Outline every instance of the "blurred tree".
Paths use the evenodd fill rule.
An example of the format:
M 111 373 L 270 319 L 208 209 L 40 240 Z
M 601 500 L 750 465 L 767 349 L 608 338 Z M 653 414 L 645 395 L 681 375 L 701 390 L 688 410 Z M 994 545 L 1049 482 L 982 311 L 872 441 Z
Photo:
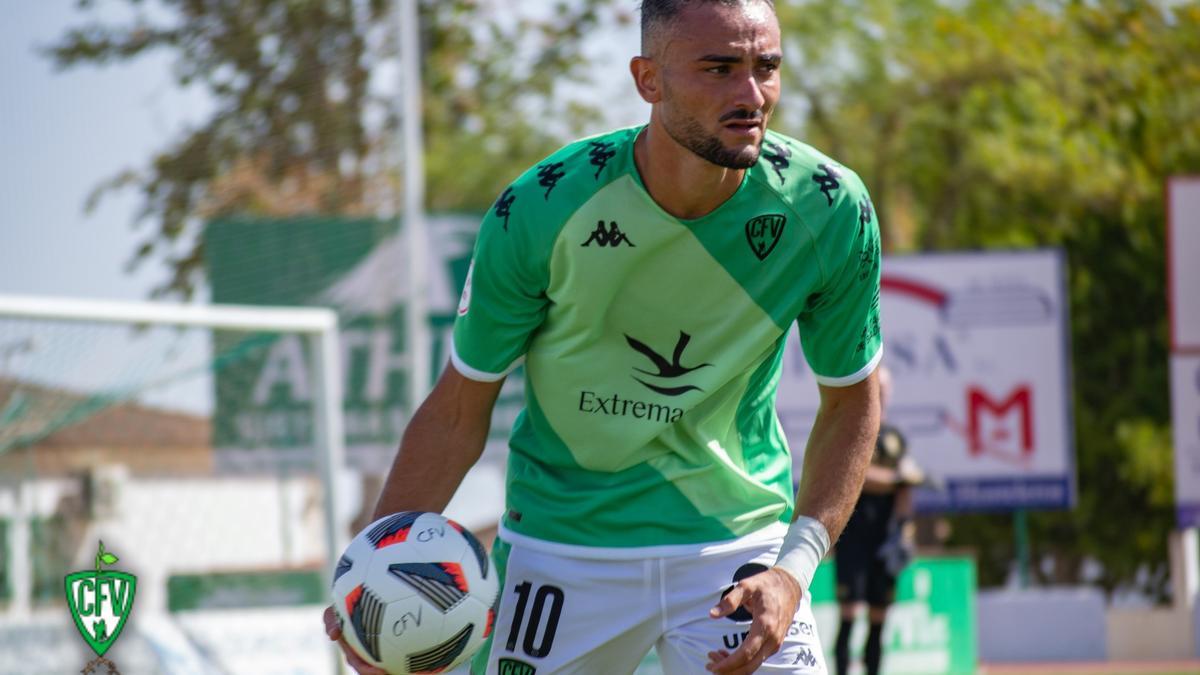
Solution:
M 271 0 L 120 0 L 134 15 L 127 24 L 97 21 L 94 0 L 77 0 L 90 22 L 66 32 L 47 52 L 59 68 L 120 63 L 160 49 L 174 55 L 174 78 L 181 87 L 200 87 L 210 96 L 215 108 L 207 119 L 154 156 L 144 169 L 128 169 L 96 188 L 88 208 L 110 191 L 132 187 L 143 196 L 137 222 L 150 230 L 131 260 L 131 266 L 154 256 L 166 261 L 173 273 L 153 294 L 191 297 L 204 267 L 200 231 L 206 220 L 223 214 L 290 215 L 301 213 L 394 214 L 400 184 L 391 169 L 399 164 L 393 142 L 398 126 L 394 101 L 386 96 L 399 76 L 396 59 L 394 0 Z M 595 120 L 596 110 L 554 96 L 562 83 L 581 79 L 581 36 L 606 20 L 629 21 L 630 13 L 607 9 L 610 0 L 576 0 L 543 4 L 536 17 L 505 4 L 480 0 L 425 0 L 421 4 L 428 199 L 430 208 L 484 210 L 512 177 Z
M 1080 579 L 1085 557 L 1100 561 L 1104 569 L 1098 582 L 1107 590 L 1138 585 L 1161 598 L 1166 593 L 1166 533 L 1173 527 L 1171 446 L 1169 441 L 1163 191 L 1166 177 L 1200 168 L 1200 3 L 1142 0 L 967 0 L 963 2 L 848 0 L 837 2 L 804 1 L 778 4 L 787 50 L 791 115 L 783 123 L 859 171 L 875 194 L 887 250 L 1061 246 L 1068 253 L 1079 488 L 1078 509 L 1030 515 L 1035 579 L 1070 583 Z M 982 584 L 1002 583 L 1014 558 L 1010 516 L 972 516 L 957 518 L 952 541 L 979 551 Z

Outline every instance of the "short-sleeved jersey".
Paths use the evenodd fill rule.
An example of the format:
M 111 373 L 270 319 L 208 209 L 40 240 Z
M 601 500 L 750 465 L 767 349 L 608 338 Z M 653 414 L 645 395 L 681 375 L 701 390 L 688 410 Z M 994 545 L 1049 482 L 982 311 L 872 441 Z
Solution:
M 760 159 L 728 201 L 700 219 L 682 220 L 667 214 L 647 193 L 634 162 L 633 146 L 641 127 L 575 141 L 525 173 L 501 194 L 483 221 L 454 330 L 452 360 L 467 378 L 497 381 L 524 360 L 526 406 L 511 432 L 504 526 L 513 533 L 561 544 L 601 547 L 635 547 L 712 542 L 738 537 L 790 517 L 793 503 L 790 454 L 774 406 L 785 339 L 792 322 L 798 322 L 805 356 L 820 383 L 840 387 L 868 377 L 881 356 L 879 317 L 880 246 L 877 222 L 866 190 L 855 174 L 801 142 L 773 133 L 767 134 Z

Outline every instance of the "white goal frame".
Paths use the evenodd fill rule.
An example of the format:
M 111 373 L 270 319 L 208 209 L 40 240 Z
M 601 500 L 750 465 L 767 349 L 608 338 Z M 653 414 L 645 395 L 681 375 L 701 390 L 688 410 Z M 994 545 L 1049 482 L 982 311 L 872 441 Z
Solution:
M 342 385 L 337 314 L 328 308 L 233 305 L 188 305 L 160 302 L 115 301 L 0 294 L 0 318 L 6 317 L 68 322 L 86 322 L 120 324 L 150 324 L 164 326 L 183 326 L 258 332 L 298 333 L 312 339 L 311 366 L 315 379 L 313 390 L 314 441 L 324 494 L 325 533 L 327 558 L 323 576 L 328 581 L 348 538 L 340 526 L 338 476 L 344 465 L 344 429 L 342 409 Z M 25 562 L 14 560 L 14 591 L 19 592 L 22 573 L 28 573 Z

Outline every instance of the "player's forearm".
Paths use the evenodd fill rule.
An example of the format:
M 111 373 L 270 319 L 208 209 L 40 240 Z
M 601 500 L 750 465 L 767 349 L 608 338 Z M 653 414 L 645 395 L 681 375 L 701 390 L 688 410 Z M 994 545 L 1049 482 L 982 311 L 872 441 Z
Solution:
M 878 386 L 876 376 L 872 375 L 864 381 L 844 388 L 821 387 L 821 407 L 811 433 L 805 457 L 795 517 L 784 538 L 775 566 L 793 577 L 802 592 L 808 588 L 820 562 L 842 531 L 861 491 L 879 423 Z
M 831 541 L 836 541 L 846 523 L 861 492 L 879 426 L 880 414 L 877 383 L 874 375 L 866 380 L 836 393 L 824 388 L 822 404 L 807 445 L 797 502 L 796 513 L 817 519 L 824 525 Z
M 444 376 L 406 428 L 398 451 L 375 508 L 374 519 L 399 511 L 414 510 L 440 512 L 446 507 L 467 472 L 479 458 L 486 443 L 492 406 L 500 385 L 496 383 L 494 392 L 486 391 L 480 396 L 479 383 L 472 383 L 451 372 L 449 377 Z

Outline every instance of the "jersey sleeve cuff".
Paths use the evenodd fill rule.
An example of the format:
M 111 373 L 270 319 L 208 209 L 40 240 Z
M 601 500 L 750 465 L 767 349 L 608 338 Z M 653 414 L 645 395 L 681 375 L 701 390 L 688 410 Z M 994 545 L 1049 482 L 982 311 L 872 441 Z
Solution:
M 864 380 L 878 367 L 883 355 L 883 349 L 881 343 L 875 354 L 866 365 L 856 372 L 846 376 L 840 377 L 829 377 L 814 373 L 816 379 L 819 384 L 832 387 L 845 387 L 853 385 Z
M 476 381 L 483 382 L 496 382 L 506 377 L 524 361 L 524 355 L 520 356 L 511 364 L 500 373 L 494 373 L 477 369 L 470 366 L 459 355 L 456 348 L 451 340 L 450 351 L 450 355 L 451 361 L 455 369 L 466 378 Z

